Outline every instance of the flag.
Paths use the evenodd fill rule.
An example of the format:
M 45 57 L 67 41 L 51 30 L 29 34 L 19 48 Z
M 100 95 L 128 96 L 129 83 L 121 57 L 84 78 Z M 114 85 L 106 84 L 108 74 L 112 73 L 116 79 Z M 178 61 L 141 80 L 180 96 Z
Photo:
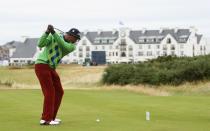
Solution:
M 125 24 L 121 21 L 119 21 L 119 25 L 123 25 Z

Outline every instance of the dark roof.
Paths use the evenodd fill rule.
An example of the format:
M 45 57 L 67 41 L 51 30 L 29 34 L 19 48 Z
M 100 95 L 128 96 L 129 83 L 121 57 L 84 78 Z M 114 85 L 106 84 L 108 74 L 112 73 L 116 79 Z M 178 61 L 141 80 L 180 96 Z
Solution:
M 15 48 L 20 44 L 22 44 L 22 42 L 16 41 L 10 41 L 12 42 L 8 42 L 1 47 L 7 48 L 11 49 L 9 48 Z
M 203 35 L 196 34 L 197 40 L 198 45 L 199 44 L 201 40 L 201 37 L 202 39 Z
M 107 40 L 111 39 L 114 41 L 109 43 L 103 43 L 106 44 L 112 44 L 117 40 L 119 36 L 119 32 L 117 31 L 113 33 L 112 31 L 101 31 L 100 33 L 96 32 L 86 32 L 88 33 L 84 35 L 86 36 L 88 40 L 91 40 L 89 41 L 95 45 L 99 44 L 103 44 L 101 43 L 95 43 L 95 40 L 97 39 L 101 40 L 99 39 L 109 39 Z
M 143 30 L 132 31 L 130 32 L 130 36 L 129 36 L 134 42 L 138 44 L 143 44 L 147 42 L 139 42 L 139 38 L 158 38 L 162 40 L 160 41 L 155 41 L 152 43 L 159 43 L 169 34 L 174 37 L 177 42 L 182 43 L 187 41 L 191 33 L 189 29 L 178 29 L 176 32 L 175 29 L 165 29 L 161 31 L 159 30 L 145 30 L 145 32 L 141 31 Z M 182 38 L 184 38 L 184 42 L 183 39 L 181 41 L 181 37 Z
M 16 50 L 11 58 L 33 58 L 36 52 L 37 42 L 38 42 L 38 38 L 28 38 L 23 42 L 25 43 L 18 44 L 16 48 Z

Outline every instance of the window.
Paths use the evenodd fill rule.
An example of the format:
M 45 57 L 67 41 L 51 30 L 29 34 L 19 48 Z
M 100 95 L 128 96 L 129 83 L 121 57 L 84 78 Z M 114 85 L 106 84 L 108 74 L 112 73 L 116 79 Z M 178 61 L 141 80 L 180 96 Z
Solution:
M 169 37 L 167 40 L 167 44 L 171 44 L 171 39 Z
M 147 38 L 147 42 L 153 43 L 154 41 L 154 39 L 153 38 L 149 38 L 148 40 Z
M 32 61 L 30 60 L 28 60 L 27 63 L 28 64 L 32 63 Z
M 203 47 L 201 45 L 200 48 L 201 52 L 203 49 Z
M 160 51 L 157 51 L 156 54 L 158 56 L 160 56 Z
M 129 57 L 133 57 L 133 53 L 131 51 L 129 54 Z
M 158 42 L 161 42 L 162 40 L 162 38 L 160 38 L 159 37 Z
M 83 53 L 79 53 L 79 57 L 83 57 Z
M 148 49 L 151 49 L 151 45 L 148 45 Z
M 180 49 L 184 49 L 184 44 L 181 44 L 180 47 Z
M 133 51 L 133 48 L 130 44 L 129 49 L 129 51 Z
M 171 51 L 171 55 L 174 56 L 175 56 L 175 51 Z
M 118 52 L 116 52 L 116 56 L 118 56 Z
M 119 49 L 119 46 L 116 46 L 116 49 Z
M 121 55 L 121 57 L 126 57 L 126 53 L 124 52 L 122 52 Z
M 163 51 L 163 56 L 167 56 L 167 52 L 165 51 Z
M 156 45 L 156 48 L 159 49 L 160 49 L 160 45 Z
M 152 56 L 152 51 L 147 51 L 147 56 Z
M 144 43 L 145 42 L 144 39 L 140 38 L 139 41 L 139 43 Z
M 88 51 L 86 54 L 86 57 L 90 57 L 90 53 Z
M 77 56 L 77 53 L 75 52 L 74 51 L 73 56 Z
M 109 52 L 109 56 L 112 56 L 112 54 L 113 53 Z
M 98 39 L 96 39 L 95 38 L 94 43 L 99 44 L 102 42 Z
M 102 42 L 102 44 L 107 44 L 108 40 L 107 42 L 107 39 L 103 39 Z
M 114 57 L 115 55 L 114 51 L 113 53 L 112 53 Z
M 121 39 L 121 43 L 122 45 L 126 45 L 126 40 L 125 39 Z
M 95 46 L 95 50 L 99 49 L 97 48 L 99 47 Z
M 139 49 L 143 49 L 143 46 L 141 45 L 139 45 Z
M 179 40 L 181 43 L 185 43 L 187 41 L 186 38 L 181 38 Z
M 18 62 L 18 60 L 14 60 L 14 62 Z
M 122 51 L 126 51 L 126 46 L 121 46 L 120 50 Z
M 167 45 L 163 45 L 163 50 L 167 50 Z
M 182 56 L 184 56 L 184 51 L 181 51 L 180 54 Z
M 112 44 L 113 43 L 116 41 L 114 39 L 110 39 L 109 41 L 108 39 L 108 43 Z
M 157 42 L 157 39 L 155 38 L 152 40 L 155 42 Z
M 81 45 L 79 48 L 79 51 L 83 51 L 83 47 Z
M 111 51 L 112 47 L 112 46 L 110 46 L 109 48 Z
M 86 45 L 87 41 L 85 40 L 83 40 L 82 43 L 82 45 Z
M 90 51 L 90 47 L 88 45 L 86 48 L 86 51 Z
M 171 45 L 171 50 L 175 50 L 175 45 Z
M 143 56 L 145 54 L 142 52 L 138 52 L 138 56 Z
M 105 50 L 105 46 L 102 46 L 102 50 Z

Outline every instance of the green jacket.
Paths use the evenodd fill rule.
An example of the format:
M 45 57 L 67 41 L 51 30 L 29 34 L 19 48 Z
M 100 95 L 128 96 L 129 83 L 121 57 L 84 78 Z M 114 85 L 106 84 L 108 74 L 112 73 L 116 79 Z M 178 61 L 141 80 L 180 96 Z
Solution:
M 60 60 L 66 55 L 75 50 L 76 46 L 74 44 L 65 42 L 63 36 L 58 34 L 59 33 L 49 34 L 44 33 L 39 40 L 38 45 L 38 47 L 43 48 L 45 49 L 39 54 L 35 63 L 36 64 L 49 64 L 50 67 L 54 69 L 58 66 Z M 51 62 L 50 59 L 49 55 L 52 53 L 52 50 L 50 49 L 55 48 L 54 45 L 57 45 L 57 48 L 61 54 L 59 56 L 59 60 L 55 62 Z

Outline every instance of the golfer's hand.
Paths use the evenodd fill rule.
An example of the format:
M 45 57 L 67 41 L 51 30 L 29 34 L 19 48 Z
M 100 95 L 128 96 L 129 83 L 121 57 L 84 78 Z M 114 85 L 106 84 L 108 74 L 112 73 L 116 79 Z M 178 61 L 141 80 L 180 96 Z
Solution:
M 55 33 L 53 25 L 48 25 L 47 31 L 45 32 L 48 32 L 52 34 L 54 34 Z
M 47 34 L 51 33 L 50 32 L 50 27 L 49 26 L 51 25 L 48 25 L 47 30 L 44 32 Z

